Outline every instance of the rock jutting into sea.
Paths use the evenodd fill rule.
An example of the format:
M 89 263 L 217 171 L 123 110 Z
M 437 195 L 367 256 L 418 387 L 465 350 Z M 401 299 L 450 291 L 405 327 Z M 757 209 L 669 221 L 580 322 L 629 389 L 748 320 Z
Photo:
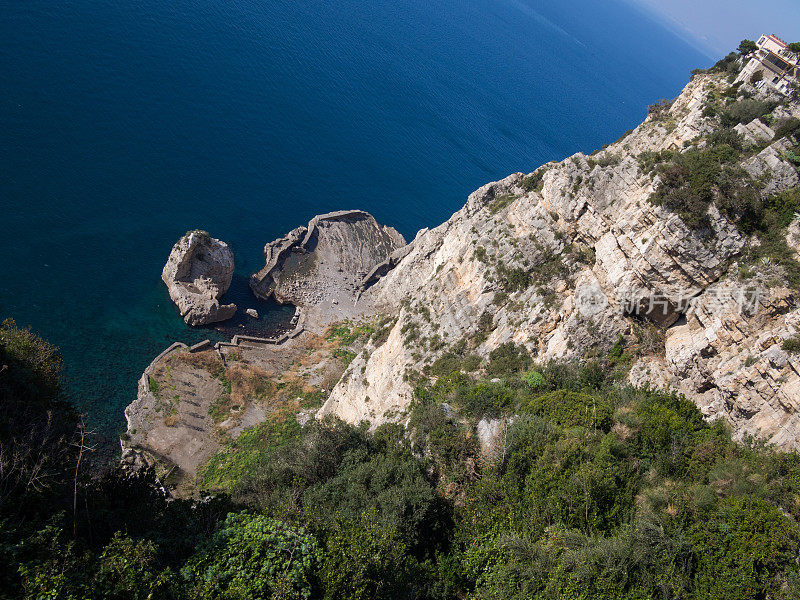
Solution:
M 273 298 L 281 303 L 290 303 L 303 308 L 308 313 L 319 316 L 322 321 L 350 317 L 363 309 L 354 310 L 364 282 L 377 266 L 390 259 L 393 253 L 406 245 L 403 236 L 393 228 L 378 224 L 372 215 L 360 210 L 344 210 L 316 216 L 304 227 L 298 227 L 282 237 L 266 245 L 264 249 L 265 267 L 251 276 L 250 286 L 256 296 L 263 299 Z
M 234 256 L 227 244 L 210 236 L 207 232 L 195 230 L 186 233 L 173 247 L 162 273 L 162 279 L 168 288 L 170 297 L 176 305 L 187 324 L 197 326 L 226 320 L 232 317 L 237 309 L 235 304 L 220 305 L 219 299 L 229 289 L 234 269 Z

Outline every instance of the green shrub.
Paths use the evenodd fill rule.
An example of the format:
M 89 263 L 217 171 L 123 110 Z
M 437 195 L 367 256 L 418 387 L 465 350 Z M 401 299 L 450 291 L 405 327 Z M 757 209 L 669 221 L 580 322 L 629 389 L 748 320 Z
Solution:
M 715 131 L 708 135 L 707 140 L 708 146 L 712 148 L 717 148 L 727 146 L 738 152 L 742 152 L 744 148 L 744 136 L 731 128 L 723 128 Z
M 430 374 L 437 376 L 449 375 L 451 373 L 461 370 L 461 357 L 452 352 L 448 352 L 436 359 L 429 369 Z
M 543 375 L 538 371 L 530 371 L 524 374 L 523 378 L 525 382 L 530 388 L 534 390 L 538 390 L 544 387 L 546 383 Z
M 482 360 L 478 355 L 473 354 L 469 354 L 464 356 L 462 364 L 462 370 L 466 372 L 471 372 L 475 371 L 480 367 Z
M 531 359 L 526 349 L 511 342 L 506 342 L 490 352 L 489 357 L 489 362 L 487 366 L 487 373 L 491 376 L 498 376 L 518 373 L 528 367 L 531 363 Z
M 676 152 L 672 150 L 663 150 L 658 152 L 648 151 L 643 152 L 636 156 L 641 171 L 645 173 L 650 173 L 660 164 L 671 161 L 676 154 Z
M 771 112 L 776 107 L 776 103 L 772 101 L 762 101 L 745 98 L 732 104 L 725 109 L 722 114 L 722 124 L 726 127 L 730 127 L 740 123 L 748 123 Z
M 324 562 L 320 573 L 326 599 L 359 600 L 393 600 L 397 598 L 410 597 L 409 593 L 420 574 L 419 566 L 399 537 L 395 526 L 384 524 L 375 513 L 367 511 L 356 519 L 341 519 L 327 539 L 324 556 Z
M 800 119 L 795 117 L 791 117 L 780 122 L 780 123 L 775 130 L 775 134 L 772 140 L 778 140 L 788 136 L 794 135 L 800 128 Z
M 458 391 L 455 401 L 459 409 L 474 420 L 478 420 L 486 416 L 494 418 L 513 408 L 515 397 L 513 391 L 505 385 L 499 383 L 483 382 L 476 385 Z
M 531 275 L 526 269 L 514 267 L 510 268 L 498 263 L 497 271 L 499 282 L 505 292 L 523 291 L 529 287 L 531 283 Z
M 368 453 L 363 448 L 351 451 L 344 455 L 335 475 L 326 481 L 310 487 L 303 493 L 303 503 L 319 526 L 328 527 L 335 526 L 337 520 L 356 520 L 365 512 L 372 511 L 375 520 L 383 526 L 393 528 L 406 546 L 420 550 L 431 547 L 442 532 L 439 517 L 440 504 L 428 479 L 422 464 L 408 452 L 389 449 Z
M 612 418 L 613 409 L 608 402 L 594 395 L 566 390 L 557 390 L 532 398 L 523 408 L 563 427 L 577 427 L 596 428 L 607 432 L 612 424 Z
M 625 338 L 619 333 L 618 338 L 609 350 L 608 357 L 610 363 L 618 365 L 627 366 L 631 363 L 633 357 L 629 353 L 625 351 L 626 345 Z
M 526 192 L 535 191 L 541 192 L 543 185 L 543 177 L 547 169 L 545 168 L 539 168 L 533 173 L 522 178 L 519 184 L 521 188 L 525 190 Z
M 795 354 L 800 354 L 800 334 L 796 334 L 796 335 L 783 341 L 782 346 L 783 350 L 790 353 Z
M 569 277 L 570 271 L 569 266 L 561 255 L 549 249 L 542 247 L 538 247 L 539 256 L 534 269 L 531 272 L 531 280 L 544 288 L 540 291 L 545 297 L 550 296 L 555 297 L 555 293 L 553 289 L 552 283 L 554 279 L 565 279 Z
M 314 537 L 302 528 L 294 528 L 284 523 L 264 516 L 241 512 L 228 515 L 223 526 L 207 543 L 182 572 L 198 598 L 233 598 L 245 600 L 256 600 L 272 597 L 307 599 L 311 597 L 313 575 L 322 560 L 322 553 Z
M 449 417 L 440 402 L 429 402 L 419 403 L 413 409 L 409 419 L 409 425 L 414 432 L 414 439 L 417 449 L 425 449 L 436 464 L 440 475 L 461 484 L 466 483 L 470 477 L 470 463 L 478 454 L 477 438 L 467 429 Z
M 5 366 L 6 374 L 0 381 L 3 392 L 23 396 L 27 401 L 41 405 L 54 400 L 60 391 L 60 379 L 62 363 L 58 349 L 38 336 L 29 329 L 18 328 L 12 319 L 7 319 L 0 323 L 0 364 Z
M 488 209 L 491 214 L 495 214 L 499 212 L 511 204 L 518 197 L 513 194 L 508 193 L 495 197 L 488 205 Z
M 741 150 L 741 137 L 732 132 L 723 130 L 709 137 L 709 148 L 689 150 L 681 154 L 674 154 L 667 157 L 667 162 L 660 163 L 657 168 L 661 182 L 649 200 L 656 205 L 663 205 L 677 213 L 688 227 L 695 229 L 709 228 L 707 211 L 711 203 L 717 200 L 719 209 L 734 220 L 746 223 L 752 220 L 751 213 L 758 212 L 760 203 L 759 186 L 746 172 L 735 164 Z
M 349 365 L 356 356 L 356 353 L 352 352 L 352 351 L 340 348 L 336 348 L 332 353 L 332 355 L 342 361 L 345 365 Z
M 551 361 L 539 367 L 545 381 L 545 387 L 542 389 L 550 391 L 564 389 L 575 391 L 579 391 L 582 389 L 581 376 L 581 366 L 573 362 L 561 362 Z
M 798 527 L 776 508 L 759 498 L 742 497 L 723 500 L 713 513 L 695 523 L 690 534 L 698 567 L 695 579 L 695 596 L 713 600 L 777 598 L 789 598 L 785 593 L 785 581 L 775 573 L 795 568 L 798 549 Z
M 739 54 L 743 56 L 755 52 L 758 48 L 757 44 L 753 40 L 745 39 L 740 42 L 738 48 Z
M 591 360 L 585 363 L 581 368 L 580 373 L 580 379 L 582 387 L 587 390 L 598 390 L 602 388 L 606 379 L 605 371 L 598 362 Z
M 503 306 L 507 302 L 508 298 L 508 294 L 504 292 L 496 292 L 493 297 L 492 304 L 496 306 Z
M 114 599 L 147 600 L 154 597 L 163 597 L 167 598 L 175 596 L 179 585 L 176 575 L 169 569 L 164 570 L 158 561 L 158 549 L 151 540 L 134 540 L 127 536 L 117 532 L 103 550 L 98 560 L 99 567 L 94 579 L 92 588 L 106 599 Z
M 563 429 L 546 420 L 532 415 L 521 415 L 513 424 L 509 437 L 511 441 L 502 478 L 503 487 L 510 492 L 505 497 L 510 514 L 505 519 L 489 506 L 482 506 L 478 509 L 492 516 L 492 521 L 510 520 L 514 529 L 524 536 L 539 540 L 545 546 L 549 538 L 548 529 L 560 538 L 570 530 L 576 535 L 579 531 L 585 534 L 612 530 L 629 517 L 638 484 L 633 463 L 628 460 L 627 451 L 612 434 L 605 434 L 596 429 L 576 428 Z M 552 563 L 542 574 L 545 581 L 554 578 L 556 565 Z
M 719 72 L 736 73 L 739 69 L 738 64 L 739 58 L 739 54 L 735 52 L 731 52 L 722 59 L 717 62 L 709 71 L 714 72 Z
M 474 371 L 479 367 L 481 360 L 479 356 L 472 354 L 465 354 L 452 351 L 444 354 L 435 360 L 428 370 L 430 374 L 436 376 L 445 376 L 458 371 L 470 372 Z
M 618 165 L 621 161 L 621 158 L 619 154 L 606 152 L 602 156 L 595 158 L 590 157 L 588 161 L 591 168 L 595 166 L 606 167 Z M 573 193 L 577 192 L 580 181 L 573 189 Z
M 405 343 L 410 344 L 418 339 L 420 335 L 420 325 L 414 321 L 410 320 L 405 323 L 401 329 L 401 333 L 403 334 Z
M 621 142 L 629 136 L 634 133 L 634 129 L 628 129 L 613 143 L 617 144 Z
M 703 420 L 702 415 L 696 406 L 685 397 L 653 391 L 645 395 L 637 407 L 637 415 L 640 420 L 639 441 L 641 454 L 653 460 L 654 465 L 661 474 L 686 474 L 686 469 L 689 462 L 692 443 L 698 433 L 708 429 L 708 424 Z M 669 453 L 662 452 L 666 448 L 671 448 Z
M 790 286 L 795 287 L 800 286 L 800 264 L 797 260 L 795 250 L 788 245 L 785 232 L 786 228 L 793 220 L 797 211 L 800 210 L 800 188 L 795 187 L 770 196 L 762 201 L 754 202 L 751 206 L 749 212 L 739 221 L 738 225 L 744 232 L 756 232 L 759 238 L 760 244 L 751 248 L 749 257 L 751 261 L 756 262 L 768 260 L 781 267 Z
M 655 119 L 661 119 L 665 117 L 668 113 L 672 105 L 672 101 L 666 99 L 662 99 L 648 106 L 648 115 L 653 117 Z
M 371 323 L 354 324 L 347 322 L 331 326 L 326 335 L 326 339 L 339 341 L 341 345 L 348 346 L 360 339 L 369 339 L 375 332 L 375 326 Z
M 761 221 L 758 224 L 758 228 L 765 230 L 776 228 L 782 229 L 787 227 L 793 220 L 797 212 L 800 211 L 800 187 L 795 187 L 770 196 L 764 200 L 762 213 L 758 215 Z
M 221 449 L 198 469 L 198 482 L 205 490 L 230 490 L 245 478 L 256 472 L 259 465 L 270 458 L 275 451 L 292 443 L 300 435 L 300 427 L 293 415 L 274 413 L 265 421 L 242 431 L 239 436 L 223 444 Z

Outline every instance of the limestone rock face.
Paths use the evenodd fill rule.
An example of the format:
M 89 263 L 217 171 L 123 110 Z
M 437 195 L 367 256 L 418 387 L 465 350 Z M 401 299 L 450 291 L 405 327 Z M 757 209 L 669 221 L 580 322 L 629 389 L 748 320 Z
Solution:
M 694 400 L 704 414 L 712 418 L 724 418 L 735 427 L 736 436 L 740 439 L 747 435 L 758 436 L 786 449 L 800 450 L 800 359 L 781 350 L 782 342 L 797 332 L 800 325 L 800 311 L 795 293 L 785 288 L 770 288 L 758 300 L 758 307 L 744 313 L 732 300 L 733 294 L 717 294 L 716 302 L 701 303 L 688 317 L 686 324 L 670 329 L 666 339 L 666 355 L 662 368 L 673 376 L 667 386 L 661 373 L 649 378 L 659 387 L 671 388 Z M 719 291 L 736 289 L 736 281 L 728 280 L 715 289 Z
M 788 228 L 786 240 L 788 245 L 795 251 L 795 256 L 800 260 L 800 216 L 796 216 Z
M 604 356 L 620 334 L 638 343 L 645 355 L 631 370 L 630 381 L 679 391 L 695 401 L 708 418 L 728 419 L 739 436 L 757 434 L 785 448 L 800 448 L 800 364 L 780 348 L 783 340 L 800 332 L 800 305 L 793 292 L 768 286 L 770 275 L 743 281 L 737 262 L 750 240 L 712 205 L 707 215 L 711 230 L 700 234 L 689 229 L 678 214 L 648 202 L 659 183 L 657 173 L 643 166 L 642 157 L 665 150 L 680 150 L 720 127 L 715 117 L 702 114 L 706 97 L 728 89 L 723 76 L 696 75 L 662 118 L 651 117 L 630 133 L 593 156 L 579 153 L 561 162 L 547 163 L 528 176 L 518 173 L 482 187 L 468 197 L 466 205 L 441 226 L 420 232 L 412 243 L 374 272 L 362 298 L 379 311 L 398 318 L 384 343 L 369 346 L 353 360 L 317 416 L 332 414 L 352 423 L 367 420 L 374 426 L 390 421 L 402 421 L 413 397 L 413 381 L 426 365 L 467 339 L 470 352 L 486 358 L 491 350 L 508 341 L 524 346 L 540 362 Z M 785 140 L 778 140 L 741 165 L 764 183 L 764 195 L 798 184 L 797 171 L 783 159 Z M 746 311 L 734 301 L 751 286 L 765 290 Z M 746 132 L 763 144 L 769 133 L 754 125 Z M 800 226 L 793 225 L 787 240 L 800 249 Z M 645 321 L 651 321 L 659 336 L 651 341 Z
M 289 303 L 305 308 L 306 312 L 321 317 L 316 321 L 334 318 L 348 318 L 361 309 L 355 306 L 361 294 L 362 282 L 380 264 L 390 260 L 394 252 L 405 246 L 405 239 L 393 228 L 379 225 L 370 214 L 359 210 L 347 210 L 315 216 L 306 227 L 298 227 L 285 236 L 266 245 L 264 252 L 266 266 L 251 276 L 250 285 L 256 296 L 265 299 L 272 297 L 282 303 Z
M 191 231 L 184 235 L 173 247 L 162 273 L 162 279 L 168 288 L 171 299 L 176 305 L 188 325 L 202 325 L 222 321 L 232 317 L 237 309 L 236 304 L 220 305 L 219 298 L 229 289 L 234 269 L 234 260 L 232 251 L 225 243 L 201 231 Z
M 768 176 L 768 178 L 764 192 L 768 194 L 797 185 L 800 180 L 797 170 L 789 163 L 782 158 L 783 153 L 790 149 L 789 145 L 784 139 L 768 146 L 744 165 L 745 169 L 754 177 Z

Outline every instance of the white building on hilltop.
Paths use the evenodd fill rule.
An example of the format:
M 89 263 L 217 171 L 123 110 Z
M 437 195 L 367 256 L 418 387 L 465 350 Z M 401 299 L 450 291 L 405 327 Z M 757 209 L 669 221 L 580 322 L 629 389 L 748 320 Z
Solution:
M 757 42 L 758 49 L 735 80 L 739 82 L 748 82 L 759 88 L 766 86 L 772 87 L 784 94 L 789 94 L 791 83 L 796 83 L 800 77 L 799 57 L 797 53 L 790 51 L 786 42 L 774 35 L 762 35 Z

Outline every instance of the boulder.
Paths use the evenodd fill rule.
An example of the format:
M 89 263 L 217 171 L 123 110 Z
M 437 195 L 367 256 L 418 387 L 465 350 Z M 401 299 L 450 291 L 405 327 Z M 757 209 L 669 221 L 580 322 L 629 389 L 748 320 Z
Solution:
M 235 304 L 220 305 L 219 299 L 228 289 L 232 279 L 234 268 L 233 254 L 227 244 L 210 236 L 207 232 L 195 230 L 188 232 L 174 245 L 162 273 L 162 279 L 168 288 L 170 297 L 176 305 L 187 324 L 197 326 L 227 320 L 233 316 L 237 309 Z

